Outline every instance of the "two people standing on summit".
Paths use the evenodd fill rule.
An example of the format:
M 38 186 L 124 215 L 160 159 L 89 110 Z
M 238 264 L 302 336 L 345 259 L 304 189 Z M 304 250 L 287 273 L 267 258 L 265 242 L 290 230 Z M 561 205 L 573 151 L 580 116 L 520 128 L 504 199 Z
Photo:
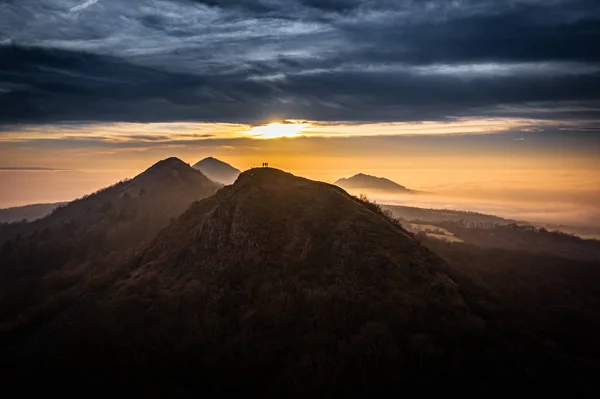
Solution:
M 268 163 L 267 162 L 263 162 L 262 165 L 262 167 L 268 167 Z

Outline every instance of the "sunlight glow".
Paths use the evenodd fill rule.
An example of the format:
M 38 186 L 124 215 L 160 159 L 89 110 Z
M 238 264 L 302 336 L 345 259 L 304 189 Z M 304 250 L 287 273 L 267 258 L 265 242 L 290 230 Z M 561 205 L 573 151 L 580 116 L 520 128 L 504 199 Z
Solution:
M 299 133 L 311 125 L 308 123 L 302 123 L 292 120 L 287 120 L 283 122 L 277 122 L 259 126 L 252 128 L 249 132 L 253 138 L 264 139 L 269 139 L 287 137 L 293 137 L 300 136 Z

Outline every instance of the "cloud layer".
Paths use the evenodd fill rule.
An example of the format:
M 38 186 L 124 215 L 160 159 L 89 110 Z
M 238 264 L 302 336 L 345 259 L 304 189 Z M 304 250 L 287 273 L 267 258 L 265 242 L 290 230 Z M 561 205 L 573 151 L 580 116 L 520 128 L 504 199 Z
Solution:
M 600 3 L 595 0 L 433 0 L 429 1 L 395 0 L 103 0 L 95 1 L 48 0 L 6 0 L 0 4 L 0 124 L 51 123 L 62 121 L 197 121 L 255 123 L 284 118 L 352 122 L 447 120 L 468 117 L 509 117 L 580 120 L 582 126 L 600 117 L 600 46 Z

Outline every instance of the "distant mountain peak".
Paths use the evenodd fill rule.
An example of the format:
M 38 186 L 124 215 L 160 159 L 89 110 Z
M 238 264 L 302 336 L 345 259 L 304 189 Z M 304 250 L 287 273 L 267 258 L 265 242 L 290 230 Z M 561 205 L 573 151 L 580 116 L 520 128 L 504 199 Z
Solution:
M 224 184 L 232 184 L 238 177 L 241 173 L 239 169 L 235 168 L 227 163 L 213 157 L 206 157 L 192 166 L 194 169 L 198 170 L 213 181 Z
M 189 165 L 180 159 L 176 157 L 170 157 L 159 161 L 154 164 L 149 168 L 145 171 L 157 170 L 162 169 L 182 168 L 189 167 Z
M 157 162 L 129 182 L 126 187 L 123 193 L 132 196 L 137 196 L 141 191 L 156 190 L 163 190 L 165 185 L 170 185 L 176 182 L 179 184 L 199 184 L 206 187 L 215 186 L 215 183 L 202 173 L 180 159 L 175 157 L 170 157 Z
M 85 245 L 111 250 L 123 250 L 137 246 L 150 239 L 160 230 L 168 225 L 172 219 L 181 215 L 193 202 L 212 195 L 222 187 L 177 158 L 167 158 L 156 163 L 146 170 L 130 180 L 125 180 L 65 204 L 46 216 L 23 227 L 22 232 L 30 235 L 37 231 L 48 229 L 48 237 L 58 237 L 54 239 L 62 248 L 69 248 L 74 251 Z M 69 225 L 69 234 L 64 234 L 63 229 L 65 225 Z
M 359 173 L 351 177 L 338 179 L 334 184 L 346 189 L 352 190 L 359 189 L 382 191 L 400 192 L 409 193 L 413 193 L 415 192 L 389 179 L 381 177 L 378 177 L 362 173 Z

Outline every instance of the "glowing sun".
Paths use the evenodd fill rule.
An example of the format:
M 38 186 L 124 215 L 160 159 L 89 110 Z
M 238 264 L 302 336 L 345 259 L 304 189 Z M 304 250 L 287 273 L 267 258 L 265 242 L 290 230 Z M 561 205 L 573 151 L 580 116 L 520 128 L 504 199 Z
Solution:
M 295 121 L 285 121 L 283 122 L 277 122 L 254 127 L 249 132 L 254 138 L 265 139 L 299 136 L 299 133 L 311 124 L 307 123 L 299 123 Z

